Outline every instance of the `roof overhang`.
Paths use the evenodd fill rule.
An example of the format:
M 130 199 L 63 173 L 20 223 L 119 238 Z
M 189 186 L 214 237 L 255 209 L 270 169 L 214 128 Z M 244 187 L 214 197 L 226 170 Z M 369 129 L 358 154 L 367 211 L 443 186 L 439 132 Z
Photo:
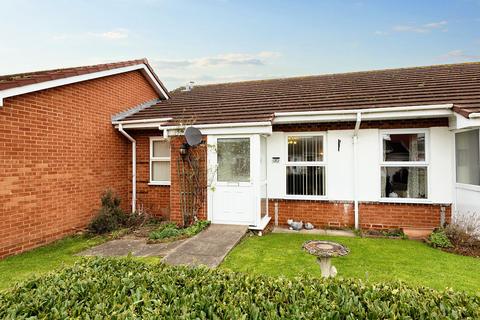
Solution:
M 248 134 L 261 134 L 270 135 L 272 132 L 272 123 L 269 121 L 262 122 L 255 122 L 233 123 L 211 124 L 204 124 L 192 125 L 196 128 L 200 130 L 203 135 L 218 135 L 229 134 L 233 135 Z M 185 129 L 189 125 L 179 125 L 175 126 L 159 126 L 159 130 L 163 131 L 165 137 L 170 136 L 179 135 L 183 135 Z
M 376 108 L 354 109 L 333 110 L 319 111 L 291 112 L 280 112 L 274 113 L 273 124 L 280 124 L 305 123 L 318 122 L 345 121 L 356 121 L 357 114 L 361 113 L 363 120 L 391 120 L 412 119 L 421 118 L 444 117 L 452 116 L 453 112 L 452 110 L 453 104 L 440 104 L 438 105 L 408 106 L 400 107 Z
M 82 75 L 74 76 L 27 85 L 4 90 L 0 91 L 0 107 L 3 107 L 3 99 L 10 97 L 28 93 L 52 88 L 103 77 L 124 73 L 137 70 L 141 71 L 148 81 L 159 95 L 165 99 L 169 99 L 168 93 L 161 83 L 156 78 L 146 64 L 141 63 L 135 65 L 123 67 L 102 71 L 94 72 Z
M 455 116 L 453 117 L 453 121 L 450 122 L 450 128 L 454 130 L 458 130 L 476 128 L 480 128 L 480 114 L 476 115 L 475 113 L 471 113 L 468 118 L 467 118 L 462 115 L 455 113 Z M 474 115 L 473 117 L 471 116 Z

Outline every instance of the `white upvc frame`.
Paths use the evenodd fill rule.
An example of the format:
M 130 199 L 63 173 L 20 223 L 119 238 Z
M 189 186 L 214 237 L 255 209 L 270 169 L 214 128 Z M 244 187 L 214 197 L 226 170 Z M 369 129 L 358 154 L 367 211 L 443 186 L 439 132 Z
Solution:
M 380 146 L 379 163 L 379 179 L 381 179 L 382 167 L 425 167 L 427 171 L 427 196 L 425 199 L 419 198 L 397 198 L 383 197 L 381 196 L 382 190 L 379 190 L 379 196 L 380 202 L 410 203 L 431 203 L 430 196 L 431 187 L 430 168 L 430 132 L 428 128 L 422 128 L 418 129 L 391 129 L 379 130 L 379 142 Z M 384 147 L 383 146 L 383 136 L 386 134 L 425 134 L 425 161 L 384 161 L 383 156 Z
M 285 186 L 284 190 L 285 190 L 284 199 L 301 200 L 324 200 L 328 199 L 327 180 L 328 171 L 327 162 L 327 133 L 323 131 L 319 131 L 317 132 L 285 132 L 284 140 L 285 148 L 284 163 L 285 171 L 284 169 L 285 175 L 284 180 Z M 313 166 L 317 167 L 319 166 L 324 168 L 323 187 L 325 194 L 323 195 L 291 195 L 287 194 L 286 181 L 286 168 L 292 166 Z M 298 137 L 304 137 L 321 136 L 323 144 L 323 161 L 300 161 L 302 162 L 294 161 L 290 162 L 288 159 L 288 139 L 293 136 Z
M 169 140 L 162 137 L 150 137 L 149 148 L 149 185 L 162 185 L 169 186 L 171 183 L 171 179 L 167 181 L 159 181 L 153 180 L 153 175 L 152 177 L 153 169 L 153 163 L 156 162 L 169 162 L 170 164 L 170 169 L 171 167 L 171 148 L 170 151 L 170 156 L 168 157 L 154 157 L 153 154 L 154 147 L 153 149 L 154 142 L 159 141 L 165 142 L 169 143 Z M 171 172 L 170 175 L 172 174 Z
M 457 149 L 456 140 L 456 134 L 461 133 L 477 130 L 475 131 L 478 131 L 479 139 L 479 150 L 480 148 L 480 127 L 474 127 L 476 128 L 472 128 L 455 130 L 454 135 L 454 148 L 453 152 L 454 156 L 454 182 L 455 186 L 461 189 L 469 190 L 474 191 L 480 191 L 480 185 L 476 185 L 464 183 L 457 182 L 457 160 L 456 153 Z

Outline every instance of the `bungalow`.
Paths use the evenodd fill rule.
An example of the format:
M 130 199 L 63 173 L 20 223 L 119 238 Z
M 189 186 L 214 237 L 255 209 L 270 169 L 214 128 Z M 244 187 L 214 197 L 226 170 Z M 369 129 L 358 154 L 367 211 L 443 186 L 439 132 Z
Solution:
M 413 232 L 429 232 L 452 218 L 452 212 L 458 214 L 473 212 L 480 214 L 480 178 L 479 141 L 480 109 L 480 63 L 461 64 L 254 81 L 188 87 L 171 93 L 171 99 L 143 106 L 131 113 L 116 117 L 112 123 L 129 139 L 138 143 L 137 156 L 142 163 L 141 178 L 134 180 L 134 202 L 155 206 L 155 195 L 170 191 L 170 219 L 183 224 L 187 211 L 182 203 L 186 194 L 179 168 L 185 160 L 184 131 L 189 125 L 199 129 L 206 146 L 197 158 L 208 190 L 197 213 L 198 218 L 207 219 L 215 223 L 249 225 L 251 229 L 262 230 L 270 223 L 286 225 L 288 219 L 307 221 L 319 227 L 345 227 L 385 229 L 398 228 Z
M 480 108 L 480 63 L 474 63 L 315 76 L 188 87 L 169 93 L 145 59 L 109 64 L 38 72 L 0 77 L 0 232 L 0 257 L 11 255 L 53 240 L 84 227 L 95 213 L 100 193 L 108 187 L 113 187 L 133 210 L 165 216 L 181 225 L 194 217 L 218 223 L 249 225 L 251 229 L 262 230 L 270 223 L 286 225 L 288 219 L 308 221 L 319 227 L 396 228 L 430 230 L 457 215 L 480 212 L 480 175 L 479 144 Z M 184 132 L 187 127 L 197 141 L 186 145 Z

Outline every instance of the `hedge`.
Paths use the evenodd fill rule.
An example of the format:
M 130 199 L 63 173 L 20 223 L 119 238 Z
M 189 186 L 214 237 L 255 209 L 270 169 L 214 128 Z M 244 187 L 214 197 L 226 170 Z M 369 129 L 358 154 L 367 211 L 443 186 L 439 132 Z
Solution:
M 368 319 L 457 319 L 480 318 L 480 297 L 449 290 L 441 292 L 426 288 L 409 287 L 402 283 L 366 284 L 358 280 L 348 279 L 330 279 L 326 280 L 310 277 L 291 279 L 237 273 L 202 268 L 172 267 L 161 264 L 147 264 L 132 258 L 112 259 L 84 259 L 75 265 L 51 274 L 24 282 L 0 294 L 0 318 L 14 319 L 37 318 L 61 319 L 70 318 L 97 319 L 195 319 Z

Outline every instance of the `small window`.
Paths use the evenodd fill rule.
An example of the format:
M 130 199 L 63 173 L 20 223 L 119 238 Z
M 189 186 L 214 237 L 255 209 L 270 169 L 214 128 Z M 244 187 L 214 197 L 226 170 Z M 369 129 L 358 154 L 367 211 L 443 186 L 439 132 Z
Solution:
M 287 137 L 287 148 L 286 181 L 286 194 L 296 196 L 325 196 L 326 192 L 325 187 L 324 141 L 324 135 L 291 135 Z
M 480 186 L 480 151 L 479 130 L 471 130 L 469 131 L 461 132 L 455 134 L 456 156 L 456 181 L 459 183 L 475 185 Z
M 389 132 L 382 134 L 382 152 L 381 175 L 381 198 L 388 198 L 417 199 L 428 199 L 428 168 L 426 150 L 426 132 L 405 133 Z
M 170 185 L 170 145 L 169 141 L 162 138 L 151 138 L 150 143 L 150 183 L 155 184 Z

